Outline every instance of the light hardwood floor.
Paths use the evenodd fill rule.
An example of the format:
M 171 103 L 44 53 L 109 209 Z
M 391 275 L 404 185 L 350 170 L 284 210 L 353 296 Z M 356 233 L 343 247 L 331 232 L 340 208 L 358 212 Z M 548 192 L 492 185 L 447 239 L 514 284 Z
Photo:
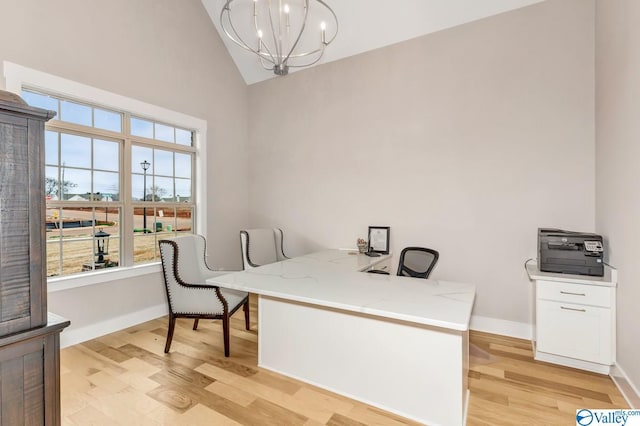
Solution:
M 223 358 L 222 333 L 219 321 L 201 321 L 197 331 L 191 330 L 192 320 L 178 320 L 170 355 L 163 354 L 167 318 L 155 320 L 61 350 L 61 400 L 63 425 L 324 425 L 344 426 L 365 425 L 413 425 L 417 423 L 257 367 L 257 305 L 252 297 L 252 332 L 244 331 L 242 311 L 231 322 L 231 358 Z M 575 425 L 575 410 L 579 408 L 628 408 L 609 377 L 534 361 L 529 341 L 482 333 L 472 332 L 469 383 L 471 394 L 467 425 Z

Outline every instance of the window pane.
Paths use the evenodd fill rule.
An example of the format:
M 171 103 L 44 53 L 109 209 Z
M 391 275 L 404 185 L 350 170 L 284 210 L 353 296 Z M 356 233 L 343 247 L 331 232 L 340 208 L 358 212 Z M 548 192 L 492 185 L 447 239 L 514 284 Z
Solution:
M 175 178 L 175 186 L 176 196 L 175 201 L 180 202 L 192 202 L 191 195 L 191 180 L 187 179 Z
M 45 167 L 45 194 L 46 200 L 59 200 L 59 192 L 58 167 Z
M 46 245 L 45 245 L 47 264 L 47 276 L 57 276 L 61 274 L 61 268 L 60 255 L 61 249 L 60 245 L 61 241 L 61 214 L 60 209 L 46 209 L 46 216 L 45 226 L 46 232 Z
M 45 248 L 46 252 L 47 266 L 47 277 L 57 276 L 61 274 L 60 249 L 60 241 L 59 234 L 55 233 L 52 237 L 47 233 L 47 239 Z M 48 228 L 46 232 L 51 232 Z
M 93 209 L 89 207 L 87 208 L 70 207 L 61 209 L 59 226 L 62 252 L 62 274 L 65 275 L 82 272 L 84 265 L 91 264 L 93 254 L 92 245 L 92 236 L 94 228 Z
M 92 126 L 92 109 L 91 107 L 73 102 L 63 100 L 60 102 L 61 108 L 61 114 L 60 119 L 64 121 L 87 126 Z
M 93 253 L 91 237 L 83 236 L 85 237 L 70 237 L 62 240 L 62 271 L 63 275 L 74 274 L 88 270 L 92 270 Z
M 131 152 L 132 162 L 131 169 L 132 173 L 144 174 L 144 170 L 141 164 L 146 161 L 149 165 L 147 171 L 147 175 L 151 175 L 153 172 L 153 164 L 151 164 L 153 160 L 153 149 L 134 145 L 133 144 Z
M 173 176 L 173 152 L 156 149 L 154 151 L 154 174 L 156 175 Z
M 59 119 L 58 101 L 57 99 L 49 96 L 33 92 L 23 90 L 21 93 L 22 98 L 31 106 L 32 106 L 54 111 L 57 113 L 55 118 Z
M 132 175 L 132 200 L 139 201 L 143 200 L 144 196 L 143 191 L 144 193 L 143 179 L 145 178 L 141 175 Z
M 175 129 L 176 135 L 176 143 L 182 145 L 188 146 L 192 146 L 193 142 L 192 141 L 192 132 L 190 131 L 185 130 L 177 128 Z
M 58 133 L 50 131 L 45 131 L 45 163 L 52 165 L 58 165 Z
M 147 263 L 158 260 L 156 252 L 156 246 L 157 246 L 155 233 L 149 232 L 150 233 L 136 232 L 134 235 L 134 264 Z M 153 217 L 150 217 L 149 224 L 153 224 Z
M 175 153 L 175 176 L 180 177 L 191 178 L 191 155 L 179 153 Z
M 153 123 L 149 121 L 136 118 L 132 117 L 130 121 L 131 127 L 131 133 L 132 135 L 144 137 L 152 139 L 153 137 Z
M 150 200 L 159 202 L 164 201 L 173 201 L 173 178 L 159 177 L 155 177 L 154 184 L 151 188 L 151 192 L 154 196 Z
M 161 227 L 155 224 L 162 221 L 156 220 L 155 209 L 151 208 L 136 207 L 134 210 L 134 260 L 134 264 L 145 263 L 159 260 L 157 250 L 157 240 L 155 230 Z
M 136 207 L 133 209 L 134 213 L 133 221 L 134 227 L 134 234 L 140 232 L 144 232 L 144 230 L 150 231 L 154 218 L 155 211 L 153 207 Z
M 119 236 L 120 232 L 119 226 L 120 220 L 120 210 L 117 208 L 105 208 L 95 207 L 94 257 L 95 255 L 94 264 L 98 264 L 98 267 L 114 267 L 119 265 L 120 250 L 119 249 L 120 240 Z M 108 235 L 105 239 L 101 241 L 96 238 L 95 233 L 101 232 Z M 97 255 L 100 251 L 102 248 L 102 255 Z
M 118 132 L 122 132 L 122 114 L 114 112 L 97 108 L 94 108 L 94 126 L 97 128 Z
M 95 171 L 94 173 L 93 190 L 94 194 L 94 199 L 98 201 L 119 201 L 119 174 L 110 172 L 101 172 Z
M 62 189 L 63 193 L 60 200 L 75 201 L 88 201 L 91 197 L 91 171 L 87 170 L 67 168 L 62 168 L 61 173 L 63 182 Z
M 192 233 L 193 227 L 193 213 L 192 208 L 176 208 L 176 231 L 183 233 Z
M 68 167 L 80 167 L 91 168 L 91 139 L 86 137 L 63 133 L 61 136 L 61 155 L 62 165 Z
M 155 233 L 163 233 L 166 235 L 157 238 L 163 238 L 172 237 L 175 231 L 175 208 L 157 208 L 157 216 L 155 228 Z
M 115 142 L 95 139 L 93 147 L 94 163 L 94 169 L 117 171 L 119 170 L 119 143 Z
M 174 127 L 163 125 L 164 124 L 155 123 L 155 139 L 157 140 L 169 142 L 174 142 Z

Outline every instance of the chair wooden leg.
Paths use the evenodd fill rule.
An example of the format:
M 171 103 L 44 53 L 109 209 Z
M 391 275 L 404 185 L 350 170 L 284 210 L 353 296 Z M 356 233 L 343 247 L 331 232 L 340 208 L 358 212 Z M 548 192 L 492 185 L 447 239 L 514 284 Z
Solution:
M 174 332 L 175 326 L 176 317 L 171 313 L 169 315 L 169 323 L 168 327 L 167 338 L 164 352 L 167 353 L 169 352 Z
M 199 320 L 197 317 L 194 321 L 193 330 L 197 330 L 197 328 Z
M 245 319 L 245 324 L 246 330 L 250 330 L 250 314 L 249 303 L 249 299 L 246 299 L 248 300 L 244 303 L 243 308 Z
M 229 357 L 230 352 L 229 347 L 229 319 L 228 315 L 224 315 L 222 319 L 223 323 L 224 348 L 225 356 L 225 357 Z

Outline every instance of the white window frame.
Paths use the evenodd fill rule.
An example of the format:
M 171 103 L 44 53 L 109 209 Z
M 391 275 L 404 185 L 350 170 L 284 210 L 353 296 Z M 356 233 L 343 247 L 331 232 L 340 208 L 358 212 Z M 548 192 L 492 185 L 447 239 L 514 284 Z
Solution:
M 3 61 L 3 72 L 6 90 L 19 95 L 24 87 L 35 89 L 112 109 L 128 112 L 139 117 L 149 117 L 156 121 L 169 123 L 175 126 L 194 130 L 195 165 L 195 193 L 196 199 L 194 232 L 207 236 L 207 216 L 205 211 L 207 180 L 206 160 L 207 122 L 201 119 L 80 83 L 26 67 L 7 61 Z M 111 271 L 101 270 L 74 275 L 48 278 L 48 288 L 50 292 L 102 283 L 144 275 L 162 271 L 158 261 L 146 264 L 115 268 Z

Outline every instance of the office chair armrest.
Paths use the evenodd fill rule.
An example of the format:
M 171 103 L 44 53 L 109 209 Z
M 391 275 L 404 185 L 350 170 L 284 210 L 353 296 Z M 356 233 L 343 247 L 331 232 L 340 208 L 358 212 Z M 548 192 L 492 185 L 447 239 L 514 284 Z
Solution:
M 368 273 L 381 274 L 385 275 L 389 275 L 391 274 L 387 271 L 379 270 L 372 269 L 367 271 Z

